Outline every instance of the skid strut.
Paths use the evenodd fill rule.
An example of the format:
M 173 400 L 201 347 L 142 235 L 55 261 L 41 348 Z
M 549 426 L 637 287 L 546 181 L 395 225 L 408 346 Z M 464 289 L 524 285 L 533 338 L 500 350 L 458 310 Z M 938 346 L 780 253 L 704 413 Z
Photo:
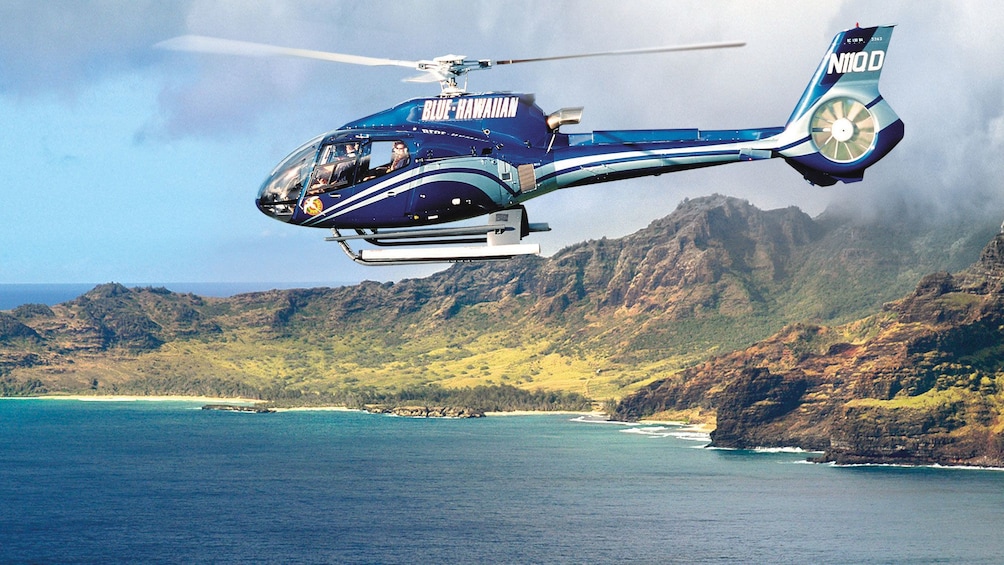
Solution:
M 521 238 L 532 232 L 550 231 L 548 224 L 529 224 L 525 219 L 525 209 L 519 207 L 490 213 L 487 224 L 474 226 L 389 230 L 384 231 L 355 229 L 356 234 L 344 235 L 336 228 L 331 231 L 335 234 L 325 240 L 337 242 L 346 254 L 355 262 L 366 265 L 387 265 L 466 262 L 507 259 L 522 255 L 540 255 L 540 244 L 520 244 Z M 360 240 L 380 248 L 355 251 L 350 247 L 349 241 Z

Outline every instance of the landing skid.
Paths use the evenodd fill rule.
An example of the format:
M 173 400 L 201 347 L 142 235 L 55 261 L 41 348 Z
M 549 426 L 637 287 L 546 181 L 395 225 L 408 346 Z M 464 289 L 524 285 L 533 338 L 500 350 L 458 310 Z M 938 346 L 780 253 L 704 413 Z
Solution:
M 388 265 L 467 262 L 508 259 L 522 255 L 540 255 L 540 244 L 521 244 L 521 238 L 530 233 L 550 231 L 548 224 L 529 224 L 525 219 L 525 210 L 521 207 L 488 214 L 488 224 L 475 226 L 390 230 L 385 231 L 356 229 L 355 235 L 343 235 L 336 229 L 332 229 L 333 235 L 325 240 L 337 242 L 349 258 L 358 263 L 366 265 Z M 357 252 L 350 247 L 349 241 L 361 240 L 383 249 L 363 249 Z

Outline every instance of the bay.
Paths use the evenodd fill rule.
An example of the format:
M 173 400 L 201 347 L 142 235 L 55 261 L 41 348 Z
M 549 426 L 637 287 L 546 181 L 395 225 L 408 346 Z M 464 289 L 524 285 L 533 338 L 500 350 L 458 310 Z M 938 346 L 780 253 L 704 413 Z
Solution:
M 884 467 L 838 467 L 805 463 L 806 454 L 713 450 L 673 426 L 601 424 L 570 415 L 507 416 L 467 420 L 401 418 L 340 411 L 291 411 L 269 414 L 204 411 L 194 402 L 105 402 L 66 400 L 14 399 L 0 401 L 0 563 L 190 562 L 301 563 L 613 563 L 997 563 L 1004 554 L 1004 472 L 990 470 Z

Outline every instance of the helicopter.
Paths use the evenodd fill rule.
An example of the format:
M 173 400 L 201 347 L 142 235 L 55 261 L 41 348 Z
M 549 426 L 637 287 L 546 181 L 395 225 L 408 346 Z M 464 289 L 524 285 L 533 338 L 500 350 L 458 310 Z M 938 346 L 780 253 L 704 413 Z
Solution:
M 521 242 L 528 234 L 550 230 L 547 224 L 529 222 L 523 202 L 560 189 L 737 162 L 782 158 L 811 184 L 823 186 L 861 181 L 865 170 L 883 158 L 904 136 L 904 124 L 879 92 L 878 84 L 894 26 L 856 27 L 838 32 L 784 126 L 730 130 L 675 129 L 594 131 L 587 133 L 564 133 L 561 127 L 580 123 L 583 107 L 563 108 L 547 114 L 536 105 L 534 95 L 505 92 L 467 93 L 467 72 L 509 64 L 577 58 L 742 47 L 740 41 L 508 60 L 478 60 L 450 54 L 430 60 L 408 61 L 307 50 L 201 36 L 181 36 L 156 44 L 165 49 L 256 56 L 289 56 L 371 66 L 388 65 L 423 71 L 423 75 L 408 80 L 441 83 L 438 96 L 411 99 L 311 139 L 285 157 L 262 183 L 255 202 L 258 209 L 271 218 L 294 225 L 332 230 L 326 240 L 338 243 L 349 258 L 363 265 L 380 265 L 490 260 L 540 254 L 540 245 Z M 483 216 L 488 219 L 481 225 L 442 225 Z M 364 242 L 373 248 L 352 249 Z

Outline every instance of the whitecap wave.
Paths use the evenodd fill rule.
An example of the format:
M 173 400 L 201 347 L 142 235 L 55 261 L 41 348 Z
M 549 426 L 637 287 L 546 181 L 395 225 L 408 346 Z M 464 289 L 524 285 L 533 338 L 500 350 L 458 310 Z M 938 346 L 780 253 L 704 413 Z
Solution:
M 697 431 L 679 431 L 672 433 L 673 437 L 684 440 L 690 441 L 711 442 L 711 434 Z
M 807 454 L 823 453 L 822 451 L 808 450 L 798 447 L 757 447 L 752 449 L 752 451 L 760 453 L 784 453 Z
M 955 470 L 972 471 L 989 471 L 1004 472 L 1004 467 L 980 466 L 956 465 L 929 464 L 925 465 L 898 464 L 892 463 L 869 463 L 841 464 L 833 463 L 832 466 L 839 468 L 874 467 L 887 467 L 892 468 L 915 469 Z
M 653 438 L 665 438 L 670 437 L 686 441 L 693 441 L 700 442 L 704 444 L 710 442 L 710 435 L 706 433 L 697 431 L 690 429 L 682 429 L 678 427 L 664 426 L 637 426 L 619 431 L 626 433 L 630 433 Z
M 585 415 L 586 414 L 573 418 L 568 421 L 574 422 L 594 424 L 608 424 L 622 426 L 636 426 L 637 424 L 632 422 L 628 422 L 609 420 L 599 416 Z
M 670 437 L 672 434 L 668 432 L 666 427 L 662 426 L 657 426 L 653 427 L 633 427 L 626 429 L 620 431 L 624 433 L 629 433 L 652 437 Z

